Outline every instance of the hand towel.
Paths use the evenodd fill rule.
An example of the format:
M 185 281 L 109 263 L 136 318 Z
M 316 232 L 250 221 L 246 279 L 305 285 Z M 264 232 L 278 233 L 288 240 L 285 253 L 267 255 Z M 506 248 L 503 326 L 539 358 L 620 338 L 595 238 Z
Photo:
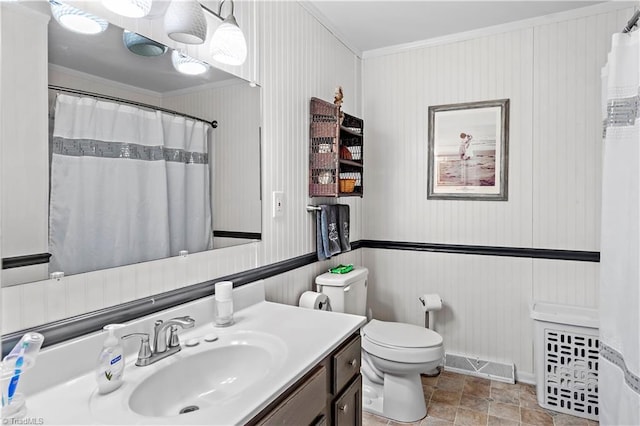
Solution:
M 338 207 L 338 217 L 339 235 L 341 248 L 342 252 L 351 251 L 349 235 L 350 227 L 350 209 L 349 205 L 341 204 Z
M 321 205 L 321 231 L 325 258 L 328 258 L 341 252 L 341 248 L 338 227 L 338 209 L 336 205 Z
M 315 217 L 316 215 L 316 247 L 318 260 L 322 261 L 327 259 L 325 254 L 322 234 L 321 215 L 322 217 L 321 211 L 317 211 Z

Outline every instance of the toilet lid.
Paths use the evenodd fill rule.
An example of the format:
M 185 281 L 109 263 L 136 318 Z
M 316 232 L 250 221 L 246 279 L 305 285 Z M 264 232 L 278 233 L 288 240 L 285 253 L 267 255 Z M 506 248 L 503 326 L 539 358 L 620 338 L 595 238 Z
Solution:
M 394 322 L 386 322 L 373 319 L 363 328 L 363 334 L 373 341 L 382 345 L 409 348 L 426 348 L 441 345 L 443 341 L 442 337 L 437 333 L 429 329 L 410 324 Z

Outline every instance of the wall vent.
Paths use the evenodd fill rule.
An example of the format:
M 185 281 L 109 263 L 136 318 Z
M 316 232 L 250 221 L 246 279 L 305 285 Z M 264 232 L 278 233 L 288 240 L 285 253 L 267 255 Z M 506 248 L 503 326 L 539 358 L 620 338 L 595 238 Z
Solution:
M 513 363 L 506 364 L 480 359 L 476 357 L 470 357 L 448 353 L 445 353 L 445 370 L 493 380 L 513 384 L 515 383 L 515 368 Z

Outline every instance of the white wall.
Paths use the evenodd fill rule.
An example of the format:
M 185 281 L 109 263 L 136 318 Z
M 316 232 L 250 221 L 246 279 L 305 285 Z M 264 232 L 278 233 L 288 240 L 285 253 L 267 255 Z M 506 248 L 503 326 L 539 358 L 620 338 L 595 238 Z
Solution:
M 611 34 L 620 31 L 634 10 L 597 12 L 585 16 L 525 25 L 464 40 L 430 45 L 383 56 L 367 57 L 363 62 L 364 119 L 368 126 L 365 159 L 367 166 L 367 194 L 364 200 L 364 238 L 439 243 L 542 248 L 597 251 L 599 246 L 601 124 L 600 109 L 600 69 L 605 63 Z M 366 249 L 362 260 L 371 270 L 370 302 L 375 316 L 418 324 L 425 322 L 416 298 L 423 293 L 439 292 L 447 307 L 436 319 L 436 329 L 443 334 L 447 351 L 503 362 L 515 362 L 520 377 L 531 381 L 533 370 L 532 325 L 527 308 L 534 299 L 596 307 L 598 267 L 596 263 Z M 510 98 L 509 173 L 509 202 L 427 200 L 427 110 L 430 105 Z
M 309 102 L 312 96 L 332 101 L 336 85 L 342 85 L 345 95 L 343 110 L 354 115 L 360 115 L 360 61 L 297 3 L 284 1 L 258 2 L 260 34 L 261 69 L 263 92 L 263 178 L 262 229 L 263 241 L 259 255 L 259 264 L 267 264 L 315 251 L 315 215 L 306 211 L 305 206 L 310 202 L 316 204 L 326 200 L 308 197 L 308 172 Z M 352 222 L 351 240 L 361 239 L 361 198 L 344 198 L 339 201 L 350 205 Z M 271 218 L 272 191 L 284 191 L 284 216 L 276 219 Z M 365 194 L 371 193 L 365 187 Z
M 46 58 L 47 16 L 33 11 L 22 12 L 22 8 L 3 2 L 0 29 L 3 38 L 0 47 L 2 70 L 0 109 L 0 158 L 1 164 L 0 187 L 2 209 L 0 213 L 1 243 L 3 257 L 9 257 L 48 252 L 48 158 L 47 137 L 48 133 L 46 84 L 47 78 L 46 61 L 32 62 L 33 56 Z M 46 264 L 21 268 L 20 274 L 34 279 L 46 271 Z M 11 283 L 16 277 L 16 268 L 2 271 L 3 282 Z M 31 28 L 27 33 L 23 28 Z
M 332 100 L 335 86 L 342 85 L 346 93 L 344 110 L 357 116 L 360 112 L 360 61 L 296 2 L 243 2 L 243 8 L 255 8 L 253 15 L 256 23 L 261 60 L 259 69 L 250 70 L 251 63 L 242 69 L 241 76 L 249 79 L 254 75 L 261 75 L 263 120 L 262 175 L 264 200 L 262 208 L 262 242 L 189 255 L 188 259 L 174 258 L 66 277 L 59 282 L 50 280 L 2 289 L 2 332 L 5 333 L 158 293 L 305 254 L 315 251 L 315 216 L 305 210 L 306 203 L 322 201 L 308 198 L 308 103 L 311 96 Z M 268 282 L 267 293 L 270 300 L 295 304 L 300 294 L 311 287 L 316 270 L 341 261 L 360 263 L 360 250 L 329 261 L 283 275 Z M 361 202 L 360 198 L 346 200 L 352 207 L 352 240 L 361 239 Z M 280 189 L 285 195 L 284 216 L 275 220 L 271 218 L 271 193 Z M 141 27 L 138 32 L 153 37 L 149 30 Z M 46 54 L 38 58 L 46 65 Z M 0 87 L 4 96 L 6 84 Z

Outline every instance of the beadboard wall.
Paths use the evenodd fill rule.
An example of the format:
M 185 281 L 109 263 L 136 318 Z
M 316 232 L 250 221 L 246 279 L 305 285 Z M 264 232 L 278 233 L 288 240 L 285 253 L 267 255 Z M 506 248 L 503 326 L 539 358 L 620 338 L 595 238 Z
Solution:
M 305 206 L 309 203 L 318 204 L 329 200 L 318 198 L 308 199 L 308 160 L 309 100 L 313 96 L 332 101 L 336 86 L 342 85 L 345 94 L 343 110 L 357 116 L 361 113 L 360 72 L 360 60 L 356 57 L 296 2 L 257 2 L 260 32 L 261 71 L 263 78 L 263 187 L 264 201 L 262 205 L 263 224 L 262 229 L 263 241 L 259 256 L 259 264 L 267 264 L 315 251 L 315 215 L 306 211 Z M 361 239 L 361 198 L 343 198 L 339 201 L 351 205 L 351 240 Z M 284 215 L 279 218 L 272 218 L 272 191 L 284 191 Z
M 600 69 L 605 63 L 611 35 L 621 29 L 634 11 L 630 8 L 589 14 L 578 18 L 537 24 L 444 44 L 437 44 L 380 56 L 365 57 L 363 64 L 364 119 L 367 124 L 367 195 L 364 201 L 366 239 L 595 251 L 599 250 L 601 132 Z M 533 329 L 528 310 L 533 300 L 597 307 L 598 263 L 365 249 L 362 262 L 371 269 L 370 303 L 375 317 L 421 324 L 425 321 L 416 297 L 424 293 L 439 292 L 445 302 L 445 310 L 436 315 L 435 327 L 443 335 L 447 351 L 502 362 L 514 362 L 520 379 L 533 380 Z M 510 98 L 509 171 L 509 202 L 427 200 L 427 112 L 430 105 Z
M 262 226 L 262 241 L 256 243 L 190 255 L 186 258 L 174 258 L 66 277 L 59 281 L 47 280 L 24 285 L 2 288 L 2 332 L 6 333 L 136 299 L 145 298 L 162 292 L 302 255 L 315 251 L 315 215 L 306 211 L 305 206 L 310 203 L 331 202 L 336 200 L 308 198 L 308 101 L 314 95 L 331 101 L 336 86 L 342 85 L 345 93 L 344 110 L 355 115 L 361 114 L 360 60 L 295 2 L 240 2 L 254 17 L 261 56 L 260 67 L 249 71 L 250 65 L 242 68 L 240 75 L 248 79 L 260 74 L 262 87 L 262 189 L 264 197 L 261 208 Z M 295 304 L 303 291 L 311 289 L 316 274 L 339 262 L 361 263 L 360 249 L 328 261 L 308 266 L 267 280 L 268 300 Z M 352 241 L 362 238 L 361 198 L 341 199 L 351 206 Z M 271 193 L 276 190 L 284 193 L 284 213 L 282 217 L 271 218 Z M 139 27 L 141 33 L 151 35 L 152 30 Z M 46 54 L 39 58 L 46 64 Z M 7 85 L 2 84 L 3 97 Z M 2 60 L 3 73 L 7 62 Z
M 0 30 L 2 41 L 0 48 L 2 71 L 0 109 L 0 188 L 2 208 L 0 214 L 2 254 L 7 258 L 27 253 L 42 253 L 48 251 L 48 179 L 41 179 L 40 170 L 48 176 L 47 119 L 47 67 L 46 60 L 33 63 L 31 57 L 47 57 L 46 45 L 41 42 L 47 38 L 47 18 L 39 13 L 1 2 L 2 12 Z M 46 267 L 36 265 L 23 269 L 20 275 L 35 279 L 46 275 Z M 9 281 L 15 280 L 15 271 L 5 270 L 2 275 Z M 21 36 L 14 35 L 24 32 L 24 28 L 33 29 Z

